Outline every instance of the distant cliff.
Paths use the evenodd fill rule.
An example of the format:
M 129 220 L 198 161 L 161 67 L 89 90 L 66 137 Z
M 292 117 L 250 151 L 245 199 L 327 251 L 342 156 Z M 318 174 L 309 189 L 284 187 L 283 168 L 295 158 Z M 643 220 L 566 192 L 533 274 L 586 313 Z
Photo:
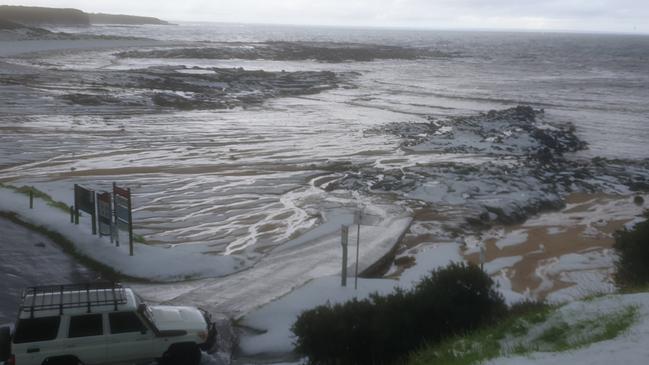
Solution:
M 89 15 L 77 9 L 67 9 L 19 6 L 10 6 L 2 5 L 0 8 L 0 19 L 4 19 L 9 21 L 26 25 L 59 25 L 86 26 L 90 25 Z
M 135 16 L 125 15 L 118 15 L 99 13 L 89 13 L 90 24 L 113 24 L 136 25 L 143 25 L 147 24 L 160 25 L 168 25 L 171 23 L 152 17 Z
M 169 23 L 156 18 L 150 17 L 123 15 L 101 14 L 91 14 L 75 9 L 65 9 L 38 7 L 16 6 L 0 5 L 0 18 L 12 22 L 30 26 L 41 25 L 82 26 L 88 26 L 92 24 L 119 24 L 136 25 L 153 24 L 168 25 Z

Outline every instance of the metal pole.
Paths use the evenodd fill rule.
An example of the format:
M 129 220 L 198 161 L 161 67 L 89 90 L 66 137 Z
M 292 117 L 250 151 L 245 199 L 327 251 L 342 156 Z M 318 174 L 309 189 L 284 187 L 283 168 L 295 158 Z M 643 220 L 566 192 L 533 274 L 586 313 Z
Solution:
M 343 252 L 342 260 L 341 281 L 341 286 L 346 288 L 347 274 L 347 259 L 348 237 L 348 226 L 342 224 L 341 231 L 341 244 Z
M 358 279 L 359 259 L 360 235 L 360 229 L 361 223 L 362 211 L 358 212 L 357 233 L 357 244 L 356 257 L 355 278 L 355 290 L 357 290 L 358 284 Z
M 133 228 L 132 217 L 132 213 L 131 192 L 129 187 L 127 190 L 129 195 L 128 202 L 128 208 L 129 230 L 129 255 L 132 256 L 134 255 L 133 242 Z
M 33 197 L 34 199 L 33 192 L 33 188 L 30 188 L 29 195 L 29 208 L 32 209 L 33 209 Z

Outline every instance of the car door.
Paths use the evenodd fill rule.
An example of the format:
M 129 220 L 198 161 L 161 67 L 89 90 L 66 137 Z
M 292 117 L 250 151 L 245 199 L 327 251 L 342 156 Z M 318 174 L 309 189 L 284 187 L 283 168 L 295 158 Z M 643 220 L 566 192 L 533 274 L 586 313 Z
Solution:
M 61 331 L 60 326 L 62 323 L 60 316 L 50 316 L 52 317 L 31 318 L 19 319 L 16 325 L 16 329 L 13 338 L 13 352 L 16 357 L 17 363 L 31 363 L 40 364 L 46 357 L 58 355 L 60 350 L 60 344 L 56 339 Z
M 108 319 L 110 331 L 107 340 L 107 345 L 108 361 L 112 362 L 135 361 L 149 359 L 161 355 L 152 349 L 155 336 L 152 330 L 146 326 L 135 312 L 130 311 L 124 312 L 113 312 L 108 314 Z
M 100 364 L 105 362 L 106 354 L 106 342 L 104 316 L 98 313 L 93 314 L 87 314 L 70 316 L 68 330 L 66 339 L 62 341 L 63 352 L 69 354 L 74 355 L 86 365 Z

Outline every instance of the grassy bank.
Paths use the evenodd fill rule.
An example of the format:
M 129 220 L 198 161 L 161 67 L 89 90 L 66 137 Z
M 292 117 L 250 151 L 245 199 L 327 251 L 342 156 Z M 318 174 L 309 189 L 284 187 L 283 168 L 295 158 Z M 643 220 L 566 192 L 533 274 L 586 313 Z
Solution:
M 54 200 L 50 195 L 37 189 L 32 186 L 22 185 L 24 186 L 19 187 L 4 183 L 0 183 L 0 188 L 5 188 L 24 195 L 27 197 L 32 193 L 35 199 L 40 199 L 46 202 L 47 205 L 58 209 L 64 212 L 69 214 L 70 210 L 70 206 L 62 202 Z
M 434 346 L 422 349 L 411 356 L 407 364 L 414 365 L 442 364 L 447 365 L 466 365 L 479 364 L 494 358 L 521 355 L 525 356 L 533 352 L 560 352 L 574 350 L 598 342 L 616 338 L 631 326 L 638 317 L 638 308 L 630 305 L 609 313 L 602 313 L 575 319 L 568 318 L 556 307 L 539 310 L 510 318 L 498 325 L 485 328 L 466 335 L 454 337 Z

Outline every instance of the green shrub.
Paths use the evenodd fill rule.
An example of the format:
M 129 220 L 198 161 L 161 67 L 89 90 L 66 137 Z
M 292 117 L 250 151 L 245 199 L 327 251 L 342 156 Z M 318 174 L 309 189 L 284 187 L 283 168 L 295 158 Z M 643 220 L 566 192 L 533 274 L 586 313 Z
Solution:
M 368 299 L 351 301 L 341 304 L 320 306 L 301 314 L 291 329 L 296 336 L 296 352 L 308 357 L 310 364 L 386 364 L 395 362 L 426 343 L 434 342 L 451 335 L 463 333 L 502 316 L 507 311 L 502 296 L 495 291 L 492 279 L 475 265 L 451 264 L 445 268 L 434 271 L 409 291 L 399 290 L 385 296 L 374 294 Z
M 623 230 L 616 232 L 614 248 L 618 255 L 618 259 L 615 265 L 616 267 L 615 280 L 619 287 L 626 288 L 640 286 L 646 286 L 649 282 L 649 211 L 645 211 L 644 216 L 646 220 L 637 224 L 631 229 L 624 228 Z
M 419 332 L 429 338 L 437 339 L 452 334 L 458 334 L 477 327 L 487 319 L 497 318 L 505 314 L 507 309 L 502 297 L 493 287 L 493 280 L 476 265 L 452 264 L 443 269 L 432 272 L 430 276 L 422 280 L 413 291 L 415 311 L 418 315 L 417 325 L 422 328 Z

